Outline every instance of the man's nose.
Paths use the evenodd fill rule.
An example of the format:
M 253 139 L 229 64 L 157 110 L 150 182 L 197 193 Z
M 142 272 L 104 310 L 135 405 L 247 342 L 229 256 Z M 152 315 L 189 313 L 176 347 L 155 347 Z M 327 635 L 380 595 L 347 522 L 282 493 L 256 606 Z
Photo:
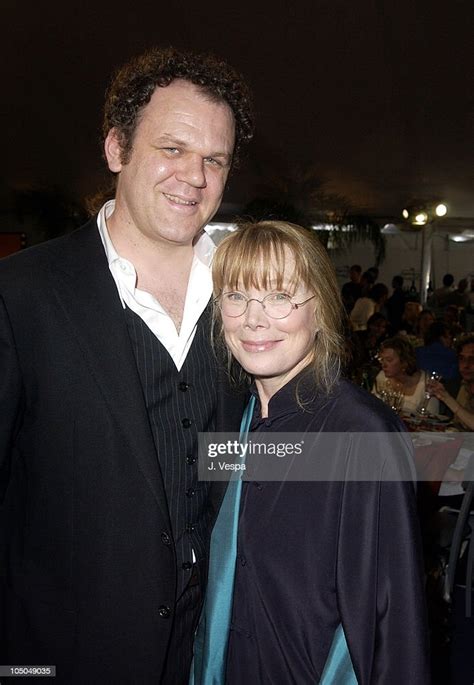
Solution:
M 203 188 L 207 186 L 205 171 L 205 164 L 203 159 L 200 155 L 194 154 L 189 154 L 184 156 L 176 174 L 177 179 L 198 188 Z

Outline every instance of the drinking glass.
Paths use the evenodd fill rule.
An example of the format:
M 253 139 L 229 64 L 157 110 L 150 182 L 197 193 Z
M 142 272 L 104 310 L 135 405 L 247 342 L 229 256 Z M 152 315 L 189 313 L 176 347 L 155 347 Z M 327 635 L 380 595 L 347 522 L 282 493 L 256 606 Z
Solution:
M 424 395 L 417 409 L 418 414 L 423 417 L 429 417 L 428 406 L 429 401 L 431 398 L 431 386 L 434 381 L 441 381 L 442 377 L 441 374 L 436 371 L 425 372 L 425 386 Z
M 401 411 L 403 400 L 403 393 L 399 385 L 388 379 L 384 382 L 378 383 L 376 388 L 377 394 L 382 401 L 393 409 L 397 414 Z

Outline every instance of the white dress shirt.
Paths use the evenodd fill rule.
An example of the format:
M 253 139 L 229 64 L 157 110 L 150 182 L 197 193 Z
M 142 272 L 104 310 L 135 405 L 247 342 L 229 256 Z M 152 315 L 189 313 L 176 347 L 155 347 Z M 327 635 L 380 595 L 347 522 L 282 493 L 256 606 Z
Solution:
M 118 254 L 109 236 L 106 220 L 114 210 L 115 201 L 111 200 L 101 208 L 97 220 L 99 232 L 107 258 L 110 270 L 115 282 L 123 307 L 127 307 L 137 314 L 146 324 L 168 351 L 178 371 L 181 369 L 194 337 L 198 320 L 205 308 L 212 294 L 212 281 L 210 267 L 215 246 L 211 238 L 205 233 L 199 238 L 194 247 L 194 255 L 189 278 L 181 327 L 178 333 L 172 319 L 153 295 L 136 287 L 137 275 L 133 264 Z

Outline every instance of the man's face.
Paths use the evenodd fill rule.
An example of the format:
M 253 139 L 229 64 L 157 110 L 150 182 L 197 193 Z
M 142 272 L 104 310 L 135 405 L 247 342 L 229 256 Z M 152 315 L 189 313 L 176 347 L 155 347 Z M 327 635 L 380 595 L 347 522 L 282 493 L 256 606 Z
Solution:
M 374 323 L 372 324 L 370 328 L 376 336 L 377 338 L 380 337 L 386 333 L 387 323 L 387 321 L 383 319 L 379 319 Z
M 351 269 L 349 273 L 350 281 L 354 283 L 359 283 L 361 279 L 361 273 L 357 270 Z
M 459 372 L 462 378 L 465 382 L 473 384 L 474 382 L 474 343 L 464 345 L 458 355 Z
M 410 321 L 415 321 L 418 316 L 421 310 L 421 305 L 417 303 L 413 302 L 405 302 L 404 316 L 405 320 Z
M 195 85 L 183 80 L 176 80 L 166 87 L 157 87 L 150 101 L 143 110 L 134 135 L 129 161 L 124 165 L 121 160 L 120 141 L 114 128 L 109 133 L 105 146 L 109 169 L 119 173 L 116 193 L 115 224 L 126 228 L 127 236 L 133 241 L 149 241 L 171 245 L 191 245 L 194 238 L 211 219 L 220 205 L 231 163 L 235 137 L 234 117 L 229 106 L 224 103 L 210 101 Z

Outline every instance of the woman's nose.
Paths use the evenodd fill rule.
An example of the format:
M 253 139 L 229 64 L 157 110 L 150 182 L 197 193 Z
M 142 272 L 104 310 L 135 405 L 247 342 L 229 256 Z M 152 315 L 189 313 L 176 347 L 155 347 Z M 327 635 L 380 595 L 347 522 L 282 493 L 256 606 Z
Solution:
M 265 312 L 264 308 L 261 302 L 255 299 L 250 299 L 248 302 L 247 309 L 245 313 L 245 324 L 252 328 L 260 326 L 268 327 L 269 323 L 269 319 Z

